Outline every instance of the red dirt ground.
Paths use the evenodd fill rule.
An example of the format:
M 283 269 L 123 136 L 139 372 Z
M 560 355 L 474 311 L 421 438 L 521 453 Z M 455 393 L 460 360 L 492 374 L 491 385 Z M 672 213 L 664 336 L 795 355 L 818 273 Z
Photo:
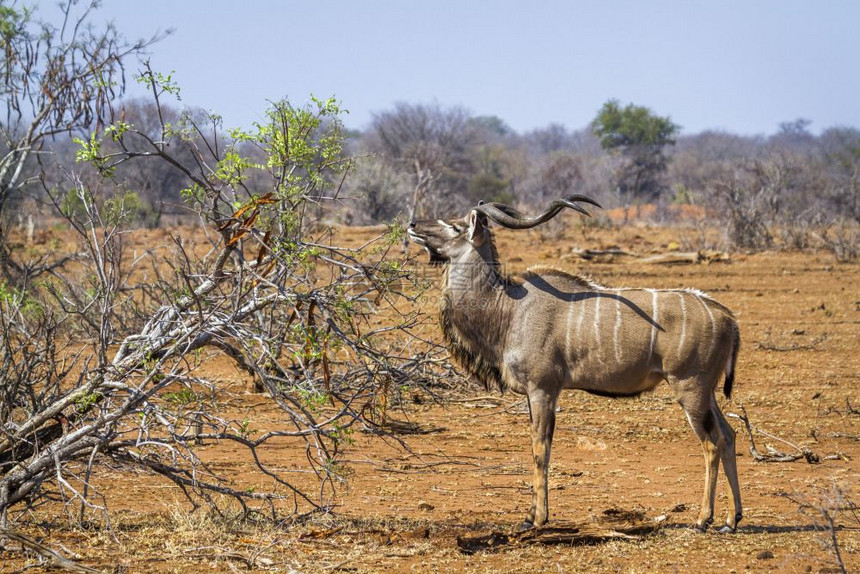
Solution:
M 353 474 L 333 501 L 336 512 L 292 528 L 223 523 L 190 508 L 175 486 L 151 477 L 120 470 L 101 471 L 99 480 L 112 511 L 116 542 L 102 529 L 91 532 L 72 528 L 50 508 L 37 512 L 27 533 L 54 548 L 76 554 L 82 564 L 108 571 L 167 572 L 268 570 L 310 572 L 381 572 L 774 571 L 819 572 L 836 566 L 818 515 L 803 512 L 783 494 L 816 501 L 837 486 L 859 500 L 860 418 L 860 403 L 860 264 L 837 264 L 828 252 L 733 254 L 729 263 L 676 266 L 587 262 L 567 256 L 575 247 L 595 249 L 617 246 L 646 254 L 696 242 L 691 230 L 624 227 L 612 230 L 571 227 L 557 238 L 543 240 L 538 233 L 498 233 L 499 252 L 511 272 L 536 264 L 552 264 L 613 286 L 692 287 L 708 292 L 735 311 L 741 327 L 743 342 L 732 401 L 719 397 L 725 413 L 738 413 L 742 403 L 755 426 L 829 459 L 820 462 L 758 463 L 750 457 L 748 436 L 737 419 L 729 419 L 738 431 L 739 468 L 745 517 L 736 535 L 701 534 L 689 528 L 697 515 L 703 480 L 703 459 L 698 442 L 665 384 L 639 399 L 611 400 L 571 391 L 562 396 L 550 474 L 550 520 L 586 520 L 613 508 L 642 511 L 650 518 L 667 515 L 665 528 L 641 538 L 581 546 L 516 546 L 470 555 L 459 552 L 456 537 L 509 530 L 522 519 L 530 501 L 529 419 L 520 396 L 480 392 L 440 406 L 421 393 L 391 416 L 414 423 L 426 434 L 402 435 L 410 449 L 358 433 L 348 456 Z M 224 410 L 250 419 L 259 433 L 277 427 L 282 417 L 264 396 L 249 392 L 250 382 L 226 359 L 215 356 L 206 363 L 205 375 L 233 394 Z M 240 484 L 267 485 L 227 444 L 203 446 L 204 456 Z M 837 539 L 848 571 L 860 569 L 860 521 L 844 510 L 837 517 Z M 283 468 L 299 467 L 304 454 L 286 443 L 267 452 L 267 461 Z M 9 549 L 0 553 L 0 572 L 14 572 L 38 561 Z M 725 481 L 721 475 L 715 521 L 722 524 L 728 505 Z M 787 453 L 793 448 L 763 435 L 755 436 L 760 451 L 768 444 Z M 375 230 L 341 230 L 347 241 L 361 241 Z

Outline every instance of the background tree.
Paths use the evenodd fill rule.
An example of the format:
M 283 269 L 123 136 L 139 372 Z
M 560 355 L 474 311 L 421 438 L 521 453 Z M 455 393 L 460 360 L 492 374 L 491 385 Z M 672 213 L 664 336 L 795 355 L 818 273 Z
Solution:
M 636 201 L 654 201 L 666 187 L 663 179 L 667 166 L 667 159 L 663 149 L 675 143 L 675 136 L 680 128 L 668 118 L 655 115 L 646 107 L 629 104 L 623 108 L 617 100 L 610 100 L 604 104 L 592 124 L 592 130 L 599 139 L 602 149 L 619 154 L 621 161 L 615 172 L 616 186 L 625 203 Z
M 860 130 L 853 128 L 831 128 L 822 133 L 820 137 L 820 152 L 826 174 L 825 184 L 827 188 L 826 196 L 831 204 L 831 211 L 843 217 L 853 219 L 856 223 L 860 223 Z
M 457 202 L 467 189 L 470 158 L 467 153 L 473 132 L 470 128 L 470 114 L 462 107 L 443 108 L 439 105 L 409 104 L 400 102 L 392 110 L 373 115 L 369 136 L 366 141 L 367 148 L 370 152 L 379 154 L 400 171 L 409 175 L 413 182 L 411 197 L 404 198 L 404 207 L 410 220 L 419 213 L 423 216 L 436 216 L 443 197 Z
M 500 118 L 493 116 L 480 116 L 469 119 L 470 139 L 471 175 L 469 175 L 466 201 L 473 206 L 480 201 L 494 201 L 509 203 L 514 202 L 512 155 L 510 151 L 516 136 L 512 129 Z

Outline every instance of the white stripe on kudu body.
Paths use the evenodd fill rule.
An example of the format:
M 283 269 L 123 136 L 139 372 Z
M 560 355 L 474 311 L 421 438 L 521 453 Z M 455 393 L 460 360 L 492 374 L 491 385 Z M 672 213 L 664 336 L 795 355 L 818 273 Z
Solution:
M 713 314 L 705 298 L 702 294 L 696 293 L 696 296 L 703 306 L 708 316 L 710 323 L 711 336 L 708 347 L 708 355 L 710 355 L 714 347 L 717 343 L 716 332 L 717 325 Z
M 684 292 L 678 292 L 679 300 L 679 304 L 681 311 L 681 324 L 678 348 L 679 346 L 679 352 L 683 352 L 684 344 L 686 340 L 687 315 L 685 299 L 686 296 Z
M 573 336 L 572 325 L 572 317 L 578 306 L 577 306 L 575 302 L 571 302 L 568 308 L 566 326 L 566 337 L 565 352 L 566 356 L 570 356 L 572 351 L 572 340 Z M 582 313 L 580 310 L 580 316 Z
M 576 329 L 577 341 L 579 341 L 582 333 L 582 327 L 584 320 L 586 312 L 587 299 L 581 299 L 574 303 L 579 309 L 579 314 L 577 320 Z
M 634 396 L 652 389 L 663 380 L 668 382 L 704 449 L 706 484 L 696 526 L 705 530 L 713 520 L 716 477 L 721 461 L 731 489 L 731 509 L 724 530 L 734 531 L 742 515 L 735 454 L 735 433 L 718 408 L 714 392 L 724 374 L 724 395 L 730 397 L 740 340 L 738 325 L 729 309 L 696 290 L 607 289 L 581 277 L 550 268 L 533 268 L 521 275 L 503 276 L 489 225 L 489 219 L 509 229 L 529 229 L 543 223 L 567 208 L 587 213 L 577 202 L 596 204 L 586 197 L 577 195 L 553 201 L 541 215 L 529 216 L 510 206 L 492 202 L 475 206 L 464 219 L 411 222 L 408 234 L 429 253 L 431 260 L 474 271 L 468 274 L 446 272 L 440 307 L 440 323 L 452 357 L 466 370 L 487 384 L 495 384 L 527 396 L 534 466 L 532 505 L 521 527 L 543 526 L 548 520 L 548 472 L 557 403 L 562 389 L 576 389 L 611 397 Z M 698 299 L 705 311 L 699 312 L 689 298 Z
M 649 362 L 653 356 L 653 355 L 657 334 L 657 330 L 659 325 L 658 302 L 657 290 L 650 290 L 652 295 L 652 320 L 649 353 Z
M 619 332 L 621 325 L 622 314 L 621 311 L 621 291 L 615 291 L 615 301 L 616 315 L 613 333 L 613 342 L 615 357 L 616 361 L 620 363 L 622 355 L 619 343 Z
M 594 328 L 594 335 L 596 343 L 596 355 L 598 360 L 602 362 L 602 339 L 600 329 L 601 326 L 600 321 L 600 302 L 602 298 L 600 295 L 594 297 L 595 304 L 594 313 L 594 320 L 593 324 Z

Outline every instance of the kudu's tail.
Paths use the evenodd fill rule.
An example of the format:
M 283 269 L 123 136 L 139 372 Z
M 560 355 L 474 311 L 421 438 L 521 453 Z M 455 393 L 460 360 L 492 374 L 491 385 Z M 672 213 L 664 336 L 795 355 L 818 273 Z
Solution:
M 726 398 L 730 398 L 734 382 L 737 359 L 740 346 L 740 335 L 738 327 L 736 325 L 733 334 L 732 352 L 726 364 L 725 373 L 725 380 L 723 390 Z

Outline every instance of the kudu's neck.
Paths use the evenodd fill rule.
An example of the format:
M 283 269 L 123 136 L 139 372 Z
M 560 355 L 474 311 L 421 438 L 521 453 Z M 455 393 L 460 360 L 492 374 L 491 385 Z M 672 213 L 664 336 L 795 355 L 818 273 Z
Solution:
M 457 299 L 461 297 L 472 298 L 482 298 L 500 288 L 504 281 L 496 250 L 490 239 L 479 248 L 470 249 L 458 257 L 450 261 L 446 273 L 445 290 L 449 292 Z
M 500 369 L 501 363 L 501 350 L 504 346 L 509 326 L 509 310 L 506 304 L 505 284 L 506 280 L 501 271 L 496 251 L 491 239 L 479 248 L 473 249 L 450 261 L 440 307 L 440 320 L 443 332 L 455 360 L 479 379 L 489 388 L 493 383 L 503 387 Z

